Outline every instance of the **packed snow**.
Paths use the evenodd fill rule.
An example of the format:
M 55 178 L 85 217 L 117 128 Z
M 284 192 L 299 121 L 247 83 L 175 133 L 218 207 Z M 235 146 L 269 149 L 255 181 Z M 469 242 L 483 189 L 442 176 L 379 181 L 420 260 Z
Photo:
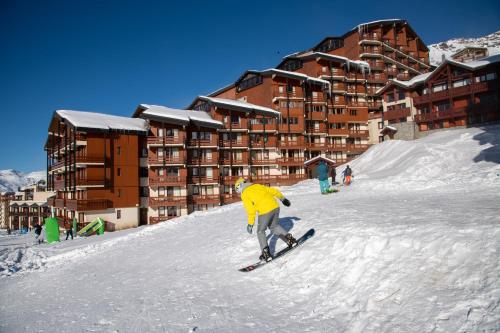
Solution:
M 253 272 L 243 273 L 237 269 L 256 261 L 259 254 L 257 237 L 246 233 L 246 218 L 241 202 L 204 212 L 199 212 L 157 225 L 49 244 L 34 245 L 33 235 L 1 235 L 0 243 L 0 332 L 327 332 L 500 332 L 500 126 L 442 131 L 415 141 L 389 141 L 374 146 L 350 164 L 355 178 L 351 186 L 339 186 L 339 193 L 321 196 L 317 180 L 309 180 L 281 189 L 293 204 L 288 208 L 282 206 L 280 223 L 297 237 L 314 227 L 317 234 L 295 251 Z M 269 239 L 272 252 L 282 248 L 284 244 L 273 237 Z M 337 171 L 338 176 L 344 167 L 340 166 Z

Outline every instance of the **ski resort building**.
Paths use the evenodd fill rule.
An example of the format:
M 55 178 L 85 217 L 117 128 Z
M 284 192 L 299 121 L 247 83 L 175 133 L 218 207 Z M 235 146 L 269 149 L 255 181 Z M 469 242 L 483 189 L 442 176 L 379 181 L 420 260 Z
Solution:
M 500 66 L 500 56 L 496 55 L 481 60 L 464 63 L 447 59 L 433 72 L 418 76 L 409 81 L 392 80 L 377 93 L 384 97 L 384 125 L 389 125 L 397 130 L 393 138 L 411 140 L 426 134 L 431 130 L 492 122 L 500 120 L 500 88 L 499 84 Z
M 148 130 L 146 121 L 142 119 L 134 119 L 89 112 L 59 110 L 54 113 L 49 126 L 45 149 L 47 153 L 47 185 L 49 190 L 55 191 L 56 195 L 48 199 L 48 203 L 61 225 L 76 218 L 78 222 L 83 225 L 99 217 L 106 221 L 108 230 L 122 229 L 137 226 L 139 213 L 139 160 L 141 152 L 139 148 L 140 139 L 147 136 Z

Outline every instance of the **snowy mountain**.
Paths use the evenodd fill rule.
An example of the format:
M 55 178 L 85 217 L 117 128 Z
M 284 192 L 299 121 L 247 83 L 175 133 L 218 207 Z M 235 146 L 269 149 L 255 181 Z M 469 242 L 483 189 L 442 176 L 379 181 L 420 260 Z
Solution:
M 13 192 L 17 191 L 19 187 L 30 185 L 36 183 L 41 180 L 46 180 L 46 175 L 45 171 L 37 171 L 26 174 L 12 169 L 7 170 L 0 170 L 0 192 L 13 191 Z
M 467 46 L 481 47 L 485 47 L 489 50 L 489 55 L 494 55 L 500 53 L 500 31 L 482 37 L 476 38 L 461 38 L 451 39 L 447 41 L 435 44 L 428 45 L 430 52 L 429 57 L 432 65 L 439 65 L 442 61 L 442 55 L 449 57 L 453 54 L 466 47 Z
M 317 180 L 307 180 L 281 190 L 292 203 L 291 207 L 281 206 L 280 224 L 297 237 L 314 227 L 317 234 L 292 253 L 250 273 L 241 273 L 237 269 L 255 261 L 259 254 L 257 237 L 246 233 L 246 215 L 240 202 L 204 212 L 198 212 L 160 224 L 52 244 L 34 245 L 32 235 L 0 235 L 0 332 L 35 332 L 56 330 L 60 332 L 244 332 L 500 332 L 500 150 L 500 126 L 442 131 L 415 141 L 389 141 L 374 146 L 350 164 L 354 174 L 353 184 L 329 195 L 320 195 Z M 272 253 L 284 247 L 281 241 L 272 236 L 269 240 Z

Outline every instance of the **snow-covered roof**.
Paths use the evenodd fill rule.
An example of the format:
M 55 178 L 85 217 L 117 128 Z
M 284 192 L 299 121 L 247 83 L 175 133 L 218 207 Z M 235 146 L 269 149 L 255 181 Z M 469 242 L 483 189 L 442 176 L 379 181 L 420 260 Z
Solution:
M 351 31 L 354 30 L 360 29 L 363 27 L 372 25 L 377 24 L 391 23 L 398 22 L 403 22 L 406 20 L 398 19 L 381 19 L 383 20 L 379 20 L 363 23 L 362 23 L 352 28 Z
M 363 72 L 370 72 L 370 65 L 368 62 L 360 60 L 352 60 L 346 57 L 320 52 L 314 52 L 311 51 L 290 57 L 300 58 L 298 59 L 306 58 L 304 59 L 311 58 L 319 58 L 332 61 L 336 61 L 341 62 L 347 64 L 348 68 L 351 66 L 358 68 Z
M 221 107 L 230 109 L 231 110 L 249 112 L 254 112 L 261 115 L 276 117 L 280 117 L 280 112 L 269 108 L 258 105 L 253 104 L 238 100 L 233 100 L 229 99 L 219 98 L 204 96 L 198 96 L 199 100 L 207 101 Z
M 55 115 L 68 122 L 76 128 L 85 129 L 116 130 L 134 131 L 147 133 L 148 129 L 147 121 L 141 119 L 124 117 L 99 113 L 69 110 L 57 110 Z
M 141 114 L 147 118 L 148 116 L 160 118 L 167 120 L 170 120 L 174 122 L 179 122 L 183 124 L 187 124 L 192 121 L 193 122 L 208 126 L 222 127 L 224 125 L 218 121 L 213 119 L 209 114 L 203 111 L 183 110 L 170 108 L 163 106 L 143 104 L 139 104 L 139 108 L 143 110 Z
M 395 84 L 401 87 L 408 89 L 408 88 L 412 88 L 426 81 L 426 79 L 434 72 L 429 72 L 427 73 L 421 74 L 416 76 L 409 80 L 405 81 L 394 79 L 390 79 L 386 85 L 376 91 L 376 94 L 380 94 L 382 93 L 393 84 Z
M 234 81 L 233 83 L 227 85 L 218 89 L 217 90 L 210 93 L 206 96 L 212 97 L 230 89 L 234 87 L 235 85 Z
M 496 54 L 498 55 L 493 55 L 479 60 L 471 61 L 466 63 L 447 58 L 446 57 L 445 62 L 438 67 L 439 68 L 445 63 L 449 63 L 455 65 L 463 67 L 470 70 L 476 70 L 491 64 L 495 63 L 500 62 L 500 54 Z
M 319 160 L 323 160 L 328 162 L 332 164 L 336 164 L 336 161 L 333 160 L 322 156 L 317 156 L 304 162 L 304 166 L 305 164 L 306 166 L 315 162 Z

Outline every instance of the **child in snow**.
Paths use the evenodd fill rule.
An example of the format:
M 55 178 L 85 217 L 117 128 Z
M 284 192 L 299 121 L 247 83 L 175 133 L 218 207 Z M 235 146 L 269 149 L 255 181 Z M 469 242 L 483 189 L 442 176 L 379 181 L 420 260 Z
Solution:
M 35 238 L 38 242 L 39 245 L 41 243 L 41 239 L 42 227 L 40 224 L 36 224 L 34 227 Z
M 258 221 L 257 234 L 262 254 L 258 259 L 268 261 L 272 259 L 269 248 L 265 231 L 268 227 L 273 234 L 277 235 L 281 239 L 291 248 L 297 244 L 296 239 L 291 234 L 286 232 L 279 224 L 279 205 L 275 199 L 276 198 L 280 199 L 285 206 L 290 206 L 290 201 L 277 189 L 259 184 L 254 184 L 247 182 L 242 178 L 239 178 L 235 184 L 236 191 L 241 197 L 243 204 L 248 216 L 247 233 L 252 234 L 253 227 L 256 213 L 258 213 Z
M 350 185 L 351 181 L 352 171 L 348 164 L 343 172 L 343 181 L 345 185 Z
M 319 164 L 316 169 L 318 176 L 320 187 L 321 194 L 325 194 L 328 193 L 328 190 L 330 186 L 328 180 L 328 167 L 324 161 L 320 161 Z

